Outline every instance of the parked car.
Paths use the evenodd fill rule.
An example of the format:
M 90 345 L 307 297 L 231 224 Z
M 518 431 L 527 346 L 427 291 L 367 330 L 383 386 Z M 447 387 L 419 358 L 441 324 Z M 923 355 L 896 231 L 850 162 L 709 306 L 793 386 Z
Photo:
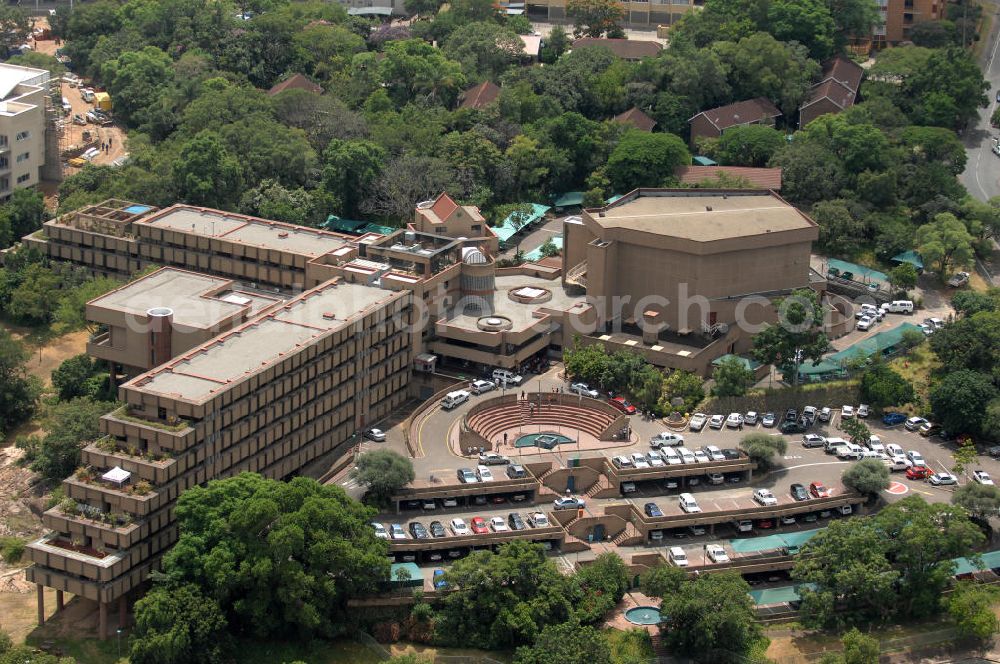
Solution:
M 481 465 L 502 465 L 510 463 L 510 459 L 507 457 L 495 452 L 481 452 L 478 456 L 480 466 Z
M 470 469 L 466 468 L 461 468 L 457 470 L 457 477 L 460 483 L 477 483 L 479 480 L 476 475 L 475 472 Z
M 854 417 L 854 407 L 851 405 L 843 405 L 841 409 L 841 415 L 842 419 L 850 419 Z
M 964 286 L 969 282 L 970 277 L 970 273 L 962 271 L 955 274 L 949 279 L 947 283 L 949 287 L 958 288 Z M 998 93 L 998 97 L 1000 97 L 1000 93 Z
M 654 450 L 650 450 L 646 455 L 648 462 L 649 466 L 654 467 L 662 467 L 666 465 L 663 457 L 658 452 Z
M 705 546 L 706 556 L 714 563 L 727 563 L 731 561 L 722 545 L 716 544 L 710 544 Z
M 798 417 L 798 413 L 796 409 L 788 409 L 784 416 L 783 421 L 793 421 L 791 422 L 797 421 Z
M 663 515 L 662 511 L 655 502 L 647 502 L 644 506 L 644 511 L 647 516 L 652 517 L 662 517 Z
M 905 475 L 907 479 L 914 480 L 921 480 L 929 477 L 934 473 L 931 469 L 925 466 L 919 465 L 921 466 L 912 466 L 908 468 Z
M 564 497 L 560 497 L 555 499 L 553 503 L 553 509 L 559 510 L 564 509 L 581 509 L 585 507 L 585 502 L 584 500 L 574 496 L 568 496 Z
M 949 473 L 942 473 L 944 472 L 932 474 L 928 479 L 931 484 L 936 486 L 957 485 L 958 481 L 957 477 Z
M 640 452 L 635 452 L 630 455 L 634 468 L 638 469 L 649 468 L 650 466 L 648 460 L 644 454 Z
M 755 411 L 748 411 L 744 416 L 744 424 L 748 426 L 754 426 L 758 423 L 759 417 L 758 413 Z
M 380 429 L 376 428 L 370 428 L 364 432 L 364 437 L 375 442 L 383 442 L 386 440 L 386 436 L 385 432 Z
M 580 382 L 571 384 L 570 392 L 595 399 L 599 397 L 599 392 L 596 390 L 591 388 L 588 384 Z
M 904 456 L 891 456 L 893 457 L 886 456 L 883 460 L 883 462 L 891 472 L 906 470 L 908 467 L 908 463 Z
M 762 426 L 766 428 L 773 428 L 776 424 L 776 417 L 774 413 L 769 412 L 764 414 L 761 421 Z
M 907 451 L 906 457 L 913 466 L 923 466 L 927 465 L 921 453 L 915 450 Z
M 448 582 L 444 579 L 445 571 L 442 569 L 435 569 L 433 573 L 433 584 L 435 589 L 438 590 L 444 589 L 448 587 Z
M 827 438 L 816 434 L 806 434 L 802 436 L 802 445 L 807 448 L 818 447 L 823 447 Z
M 782 422 L 779 428 L 779 431 L 784 434 L 792 434 L 803 433 L 809 429 L 804 422 L 796 420 L 787 420 Z
M 508 532 L 510 529 L 508 525 L 506 520 L 501 516 L 495 516 L 490 519 L 489 524 L 490 528 L 495 532 Z
M 867 316 L 862 316 L 856 323 L 856 329 L 860 331 L 867 331 L 871 328 L 874 323 L 874 319 Z
M 430 523 L 428 529 L 432 537 L 437 538 L 446 537 L 446 530 L 442 522 L 435 520 Z
M 471 518 L 470 526 L 473 533 L 478 534 L 487 534 L 489 530 L 486 520 L 483 517 L 478 516 Z
M 511 479 L 519 479 L 527 476 L 527 472 L 523 465 L 517 464 L 509 464 L 505 470 L 507 477 Z
M 980 484 L 984 485 L 993 486 L 994 482 L 991 477 L 986 471 L 982 470 L 975 470 L 972 474 L 973 480 Z
M 928 437 L 939 434 L 942 430 L 942 425 L 929 422 L 927 422 L 918 429 L 918 434 L 924 437 Z
M 419 522 L 411 522 L 409 525 L 409 529 L 414 539 L 430 539 L 430 534 L 424 525 Z
M 508 523 L 511 530 L 518 531 L 525 530 L 527 527 L 525 522 L 519 513 L 513 512 L 508 514 Z
M 742 415 L 734 412 L 735 413 L 730 413 L 726 420 L 726 426 L 729 428 L 739 428 L 743 424 L 744 420 Z
M 829 407 L 822 407 L 819 413 L 818 418 L 821 422 L 829 422 L 832 416 L 832 409 Z
M 619 396 L 620 397 L 615 397 L 609 400 L 610 405 L 611 405 L 625 414 L 633 415 L 637 412 L 636 408 L 623 397 Z
M 540 528 L 549 527 L 550 523 L 545 514 L 541 512 L 535 512 L 529 514 L 527 518 L 527 523 L 534 528 Z
M 857 417 L 862 418 L 867 418 L 870 413 L 870 409 L 868 404 L 859 404 L 857 411 Z
M 398 540 L 409 539 L 404 530 L 402 524 L 391 524 L 389 530 L 390 534 L 390 538 L 394 540 Z
M 743 456 L 739 450 L 731 448 L 726 448 L 721 450 L 721 452 L 725 460 L 739 460 Z
M 790 484 L 790 493 L 794 500 L 799 501 L 804 501 L 809 499 L 809 495 L 805 487 L 801 484 L 797 483 Z
M 792 515 L 785 515 L 780 518 L 781 525 L 794 525 L 796 522 L 796 517 Z
M 906 422 L 907 418 L 906 414 L 895 412 L 885 413 L 882 419 L 883 424 L 886 426 L 895 426 Z
M 707 463 L 711 461 L 710 457 L 702 450 L 698 449 L 693 451 L 695 462 L 700 463 Z M 690 479 L 696 479 L 695 477 Z
M 887 443 L 885 446 L 885 450 L 887 454 L 891 457 L 896 456 L 901 456 L 905 457 L 904 450 L 898 444 L 892 443 Z
M 911 417 L 906 419 L 904 423 L 905 428 L 910 431 L 915 431 L 919 429 L 922 425 L 929 421 L 922 417 Z
M 695 432 L 701 431 L 704 427 L 707 421 L 707 416 L 703 413 L 695 413 L 691 418 L 689 422 L 689 430 Z
M 778 502 L 776 498 L 770 490 L 765 488 L 758 488 L 753 493 L 753 497 L 755 501 L 764 506 L 768 506 L 777 505 Z
M 658 449 L 664 446 L 678 446 L 684 444 L 684 437 L 679 434 L 667 431 L 657 434 L 650 439 L 650 444 L 653 449 Z
M 722 415 L 715 414 L 717 415 L 712 415 L 709 421 L 709 427 L 713 429 L 722 429 L 725 423 L 725 417 Z
M 477 468 L 476 474 L 480 482 L 486 482 L 493 481 L 494 477 L 493 477 L 492 472 L 488 467 L 480 464 Z
M 619 455 L 612 458 L 612 462 L 616 467 L 621 468 L 632 468 L 632 460 L 629 456 Z
M 375 536 L 380 539 L 390 539 L 389 534 L 383 524 L 375 522 L 373 522 L 369 525 L 371 525 L 374 531 Z
M 809 486 L 809 493 L 815 498 L 825 498 L 831 496 L 830 490 L 826 488 L 824 484 L 820 482 L 812 482 Z
M 707 474 L 708 483 L 712 485 L 720 485 L 724 483 L 725 479 L 723 473 L 714 472 Z
M 713 445 L 708 445 L 701 448 L 704 453 L 708 456 L 711 461 L 722 461 L 726 460 L 726 456 L 723 454 L 721 449 Z
M 470 535 L 470 530 L 463 518 L 455 518 L 451 520 L 450 525 L 452 531 L 455 536 L 461 536 Z
M 486 380 L 474 380 L 470 386 L 470 391 L 474 394 L 479 395 L 493 390 L 497 387 L 493 382 Z

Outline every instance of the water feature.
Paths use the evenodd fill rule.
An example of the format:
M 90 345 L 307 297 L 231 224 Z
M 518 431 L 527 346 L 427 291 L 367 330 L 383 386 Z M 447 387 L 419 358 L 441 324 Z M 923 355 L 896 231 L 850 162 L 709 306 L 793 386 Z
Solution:
M 661 619 L 660 612 L 656 607 L 650 606 L 638 606 L 627 610 L 624 615 L 627 621 L 637 625 L 655 625 L 659 623 Z
M 522 435 L 516 439 L 515 444 L 517 448 L 536 446 L 545 449 L 552 449 L 559 444 L 570 443 L 575 443 L 573 439 L 558 433 L 547 432 Z

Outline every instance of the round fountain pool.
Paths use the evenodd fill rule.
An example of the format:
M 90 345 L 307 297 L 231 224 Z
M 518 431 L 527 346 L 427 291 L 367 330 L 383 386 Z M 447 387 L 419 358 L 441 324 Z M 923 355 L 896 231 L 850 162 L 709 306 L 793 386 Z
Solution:
M 523 435 L 516 439 L 515 444 L 517 448 L 536 446 L 543 449 L 552 449 L 559 444 L 568 443 L 573 443 L 574 440 L 561 434 L 548 432 L 550 433 L 538 433 Z
M 661 618 L 659 609 L 651 606 L 639 606 L 627 610 L 624 615 L 627 620 L 632 623 L 638 625 L 654 625 L 659 624 Z

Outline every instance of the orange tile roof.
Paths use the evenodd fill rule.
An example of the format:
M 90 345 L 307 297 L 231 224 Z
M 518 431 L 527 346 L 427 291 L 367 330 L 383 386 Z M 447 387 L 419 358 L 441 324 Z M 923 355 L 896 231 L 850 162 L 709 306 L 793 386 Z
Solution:
M 323 88 L 300 73 L 296 73 L 287 79 L 278 83 L 271 88 L 267 94 L 272 96 L 289 89 L 302 89 L 317 94 L 322 94 Z
M 714 127 L 720 131 L 736 126 L 781 116 L 781 113 L 770 100 L 762 97 L 746 100 L 724 106 L 706 110 L 692 117 L 689 122 L 700 115 L 704 115 Z
M 500 93 L 500 88 L 490 81 L 485 81 L 463 92 L 460 96 L 460 108 L 480 109 L 484 108 L 497 99 Z
M 614 117 L 612 121 L 620 123 L 629 124 L 640 130 L 648 132 L 652 130 L 658 123 L 637 107 L 632 108 Z

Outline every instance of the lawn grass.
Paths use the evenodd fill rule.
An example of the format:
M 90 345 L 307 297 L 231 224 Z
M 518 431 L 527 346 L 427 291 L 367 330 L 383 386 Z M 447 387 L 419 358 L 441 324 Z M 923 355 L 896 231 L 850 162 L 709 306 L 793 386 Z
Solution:
M 128 644 L 127 637 L 123 636 L 120 642 L 121 658 L 118 657 L 119 640 L 114 637 L 104 641 L 94 638 L 76 638 L 64 636 L 60 638 L 49 639 L 39 635 L 31 635 L 24 642 L 28 645 L 40 648 L 48 644 L 54 654 L 73 657 L 80 664 L 123 664 L 128 662 Z
M 643 629 L 633 629 L 626 631 L 614 629 L 608 629 L 603 632 L 608 642 L 611 652 L 613 662 L 644 662 L 654 659 L 655 655 L 650 635 Z
M 940 370 L 941 363 L 931 349 L 929 342 L 925 342 L 911 350 L 908 354 L 894 359 L 889 363 L 891 368 L 911 382 L 918 397 L 917 402 L 913 408 L 901 409 L 912 414 L 916 409 L 917 404 L 928 404 L 929 390 L 932 380 L 932 376 Z

